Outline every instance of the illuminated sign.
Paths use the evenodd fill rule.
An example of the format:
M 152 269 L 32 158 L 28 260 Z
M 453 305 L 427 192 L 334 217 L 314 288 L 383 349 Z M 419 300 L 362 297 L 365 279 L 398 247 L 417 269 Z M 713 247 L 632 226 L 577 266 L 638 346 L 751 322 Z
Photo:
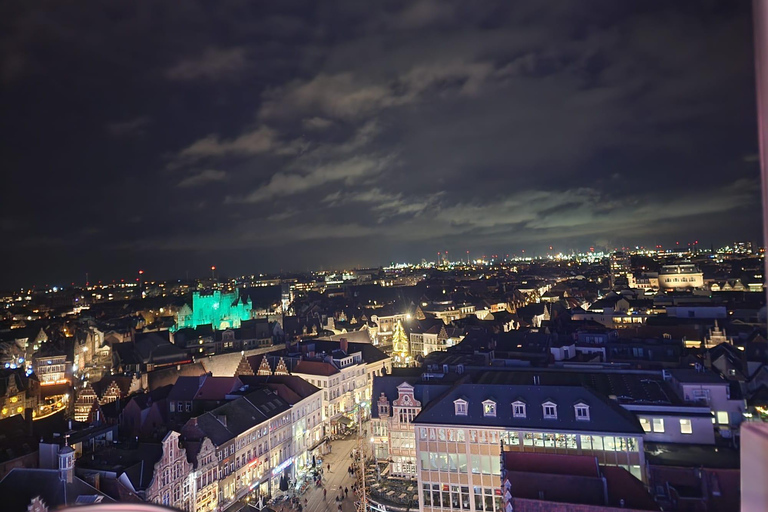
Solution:
M 53 385 L 60 384 L 69 384 L 69 380 L 65 379 L 59 379 L 61 380 L 53 381 L 46 381 L 40 382 L 40 385 L 43 386 Z
M 281 472 L 293 463 L 293 458 L 291 457 L 282 463 L 278 466 L 272 469 L 272 476 L 274 476 L 280 473 Z

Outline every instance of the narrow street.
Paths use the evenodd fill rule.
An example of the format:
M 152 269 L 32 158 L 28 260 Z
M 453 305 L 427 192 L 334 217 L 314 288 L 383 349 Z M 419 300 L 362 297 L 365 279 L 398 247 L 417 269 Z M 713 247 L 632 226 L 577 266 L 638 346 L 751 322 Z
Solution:
M 354 512 L 357 498 L 352 489 L 355 479 L 346 471 L 352 462 L 351 454 L 353 449 L 357 447 L 358 443 L 357 435 L 353 435 L 348 439 L 335 440 L 331 442 L 332 452 L 323 457 L 323 487 L 317 487 L 312 483 L 300 498 L 304 507 L 304 498 L 308 501 L 303 512 L 338 512 L 338 503 L 335 497 L 342 495 L 345 487 L 349 489 L 347 496 L 342 501 L 342 512 Z M 245 495 L 241 500 L 226 507 L 227 512 L 244 509 L 256 511 L 253 507 L 248 508 Z M 287 501 L 274 506 L 276 512 L 297 512 Z M 327 498 L 323 498 L 323 489 L 327 490 Z M 330 464 L 330 473 L 327 469 Z
M 326 455 L 323 461 L 324 468 L 323 473 L 323 488 L 312 486 L 305 493 L 302 498 L 306 498 L 308 503 L 303 512 L 337 512 L 339 507 L 335 497 L 342 495 L 345 487 L 349 489 L 349 493 L 342 501 L 342 512 L 354 512 L 355 508 L 354 504 L 357 499 L 351 489 L 355 481 L 354 477 L 350 476 L 347 470 L 352 462 L 350 455 L 353 449 L 357 447 L 357 437 L 353 436 L 349 439 L 338 440 L 332 442 L 332 452 Z M 323 499 L 323 489 L 327 491 L 327 497 Z M 327 468 L 329 464 L 331 468 L 330 474 Z M 287 506 L 285 512 L 289 512 Z

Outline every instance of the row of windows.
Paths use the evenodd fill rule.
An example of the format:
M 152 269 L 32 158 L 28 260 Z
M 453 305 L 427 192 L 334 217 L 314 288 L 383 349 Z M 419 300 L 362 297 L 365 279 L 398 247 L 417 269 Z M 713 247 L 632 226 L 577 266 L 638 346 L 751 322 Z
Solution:
M 446 453 L 422 452 L 420 455 L 421 469 L 426 470 L 465 473 L 467 473 L 469 468 L 473 474 L 500 475 L 500 460 L 498 456 L 492 455 L 470 455 L 468 459 L 467 454 L 459 453 Z M 468 460 L 470 464 L 468 469 Z
M 674 420 L 667 421 L 663 418 L 650 418 L 640 417 L 640 424 L 645 432 L 664 433 L 669 423 L 674 423 Z M 692 434 L 692 423 L 690 419 L 682 418 L 678 420 L 679 424 L 679 430 L 681 434 Z M 728 413 L 720 410 L 712 419 L 713 423 L 717 422 L 721 424 L 728 424 Z
M 546 402 L 542 404 L 542 411 L 544 419 L 557 419 L 558 415 L 557 410 L 557 405 L 553 402 Z M 518 418 L 527 418 L 527 404 L 522 401 L 516 401 L 511 403 L 512 409 L 513 417 Z M 589 410 L 589 406 L 583 403 L 578 403 L 574 405 L 574 411 L 576 419 L 586 421 L 590 419 Z M 483 417 L 496 417 L 497 413 L 497 403 L 491 400 L 487 400 L 482 403 L 483 407 Z M 455 415 L 460 416 L 466 416 L 468 413 L 468 403 L 464 400 L 460 399 L 455 401 Z
M 471 443 L 490 444 L 497 444 L 502 441 L 506 446 L 527 446 L 578 449 L 577 440 L 581 442 L 581 448 L 587 450 L 620 451 L 637 452 L 639 448 L 637 440 L 633 437 L 615 436 L 595 436 L 559 433 L 524 432 L 514 431 L 476 430 L 468 430 Z M 419 436 L 420 440 L 466 442 L 465 429 L 432 428 L 420 427 Z
M 479 511 L 491 512 L 495 510 L 500 512 L 503 508 L 501 489 L 474 486 L 470 495 L 470 486 L 464 486 L 436 483 L 422 483 L 422 498 L 424 506 L 431 507 L 438 507 L 456 510 L 470 510 L 470 500 L 474 499 L 474 510 Z

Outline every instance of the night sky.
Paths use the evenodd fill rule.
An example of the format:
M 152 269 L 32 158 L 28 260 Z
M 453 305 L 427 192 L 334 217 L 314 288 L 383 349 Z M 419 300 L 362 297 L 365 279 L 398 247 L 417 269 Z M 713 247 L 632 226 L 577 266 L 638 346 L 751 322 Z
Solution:
M 698 241 L 707 247 L 739 239 L 761 241 L 750 2 L 744 1 L 397 1 L 156 1 L 0 2 L 0 151 L 3 174 L 0 211 L 3 269 L 0 287 L 78 282 L 134 277 L 140 267 L 152 278 L 203 275 L 214 264 L 226 275 L 433 260 L 438 250 L 454 255 L 542 253 L 599 247 Z

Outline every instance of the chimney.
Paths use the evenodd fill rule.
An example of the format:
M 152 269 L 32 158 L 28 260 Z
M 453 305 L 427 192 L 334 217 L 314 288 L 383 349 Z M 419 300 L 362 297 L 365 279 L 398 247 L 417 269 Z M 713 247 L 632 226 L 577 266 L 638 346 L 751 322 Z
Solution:
M 345 338 L 341 338 L 340 341 L 340 348 L 343 352 L 348 353 L 348 340 Z

